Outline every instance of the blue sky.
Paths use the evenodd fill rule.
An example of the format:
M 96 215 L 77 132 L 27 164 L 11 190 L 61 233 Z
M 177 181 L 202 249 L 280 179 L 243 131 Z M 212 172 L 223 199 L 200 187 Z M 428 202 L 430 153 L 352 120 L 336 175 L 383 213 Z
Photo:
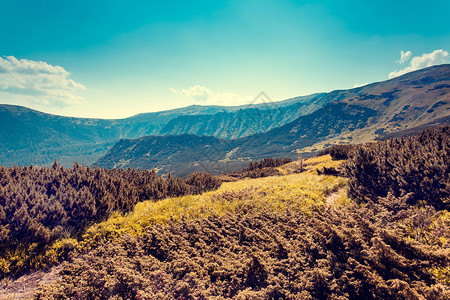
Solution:
M 126 117 L 137 113 L 155 111 L 197 104 L 232 105 L 250 103 L 262 90 L 274 100 L 281 100 L 297 96 L 353 87 L 359 84 L 381 81 L 408 71 L 434 64 L 449 63 L 450 39 L 450 1 L 348 1 L 163 1 L 51 1 L 0 1 L 0 103 L 22 105 L 50 113 L 74 116 L 112 118 Z

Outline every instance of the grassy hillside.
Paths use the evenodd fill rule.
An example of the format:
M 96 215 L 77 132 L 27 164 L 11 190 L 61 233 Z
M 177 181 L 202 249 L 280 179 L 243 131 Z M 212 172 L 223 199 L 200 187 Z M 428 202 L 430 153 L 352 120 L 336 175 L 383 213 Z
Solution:
M 259 211 L 284 212 L 289 209 L 309 213 L 315 208 L 322 208 L 326 205 L 327 197 L 333 194 L 333 196 L 328 198 L 338 203 L 343 203 L 347 201 L 345 189 L 346 179 L 337 177 L 313 174 L 313 168 L 309 171 L 304 173 L 253 179 L 248 179 L 223 183 L 221 187 L 215 191 L 206 193 L 166 199 L 156 202 L 148 201 L 137 204 L 133 212 L 124 216 L 118 213 L 106 221 L 89 228 L 83 238 L 82 246 L 90 249 L 96 246 L 99 242 L 119 237 L 125 233 L 135 235 L 141 234 L 147 226 L 164 225 L 170 222 L 186 219 L 188 220 L 236 213 L 251 214 Z
M 450 215 L 447 211 L 436 212 L 431 208 L 404 207 L 394 211 L 385 205 L 373 203 L 362 206 L 347 198 L 345 178 L 317 174 L 325 168 L 340 168 L 342 161 L 334 161 L 328 155 L 306 160 L 303 164 L 307 172 L 298 173 L 300 161 L 277 167 L 288 175 L 226 182 L 218 190 L 195 196 L 186 196 L 139 203 L 131 214 L 116 214 L 106 221 L 90 227 L 79 244 L 83 254 L 64 266 L 62 282 L 43 287 L 36 294 L 37 299 L 53 298 L 60 299 L 98 295 L 128 299 L 320 299 L 356 298 L 373 299 L 447 299 L 450 295 L 449 257 Z

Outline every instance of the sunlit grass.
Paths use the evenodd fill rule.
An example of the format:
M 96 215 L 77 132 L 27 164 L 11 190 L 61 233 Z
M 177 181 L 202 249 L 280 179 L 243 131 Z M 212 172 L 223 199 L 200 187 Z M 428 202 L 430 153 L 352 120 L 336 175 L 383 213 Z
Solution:
M 318 157 L 303 160 L 304 172 L 298 173 L 300 161 L 295 161 L 279 168 L 280 172 L 287 175 L 252 179 L 245 179 L 232 182 L 225 182 L 218 190 L 205 193 L 201 195 L 190 195 L 155 201 L 151 200 L 139 203 L 135 207 L 133 211 L 125 215 L 116 213 L 103 222 L 95 224 L 88 228 L 80 241 L 69 239 L 59 240 L 48 246 L 45 254 L 36 259 L 43 262 L 56 261 L 65 255 L 75 247 L 81 250 L 89 250 L 103 241 L 115 240 L 124 234 L 141 235 L 147 226 L 164 225 L 172 221 L 177 221 L 184 218 L 189 220 L 208 217 L 214 215 L 220 216 L 234 213 L 249 214 L 262 211 L 282 212 L 288 210 L 297 211 L 308 214 L 314 209 L 323 209 L 326 205 L 335 207 L 346 205 L 349 201 L 346 194 L 346 178 L 323 175 L 317 175 L 317 170 L 324 167 L 338 167 L 343 161 L 332 161 L 330 155 Z
M 115 214 L 106 221 L 95 225 L 88 229 L 81 243 L 81 247 L 89 249 L 101 241 L 117 238 L 124 234 L 138 235 L 142 233 L 147 226 L 153 226 L 157 224 L 166 224 L 171 220 L 206 218 L 212 215 L 223 215 L 229 213 L 253 213 L 261 210 L 282 212 L 288 209 L 302 212 L 308 214 L 315 208 L 322 209 L 327 203 L 326 199 L 329 195 L 343 188 L 346 184 L 346 179 L 338 177 L 305 173 L 254 179 L 248 179 L 224 183 L 218 190 L 200 195 L 169 198 L 157 202 L 149 201 L 138 203 L 133 212 L 126 215 Z M 339 198 L 346 197 L 345 192 L 340 194 Z

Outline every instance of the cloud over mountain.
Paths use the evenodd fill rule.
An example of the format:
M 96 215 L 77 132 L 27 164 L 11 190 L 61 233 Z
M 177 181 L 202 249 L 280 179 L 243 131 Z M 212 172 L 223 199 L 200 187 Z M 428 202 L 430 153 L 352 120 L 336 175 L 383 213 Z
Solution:
M 401 57 L 400 59 L 396 61 L 396 63 L 401 64 L 405 63 L 406 61 L 410 60 L 411 56 L 412 56 L 412 52 L 410 51 L 406 51 L 406 52 L 402 50 L 401 51 Z
M 36 61 L 25 59 L 18 59 L 13 56 L 7 56 L 5 57 L 0 57 L 0 100 L 13 101 L 18 103 L 25 102 L 45 105 L 66 106 L 83 102 L 84 98 L 75 93 L 86 89 L 85 86 L 70 79 L 70 73 L 60 66 L 54 66 L 42 61 Z
M 252 97 L 247 96 L 243 96 L 233 93 L 216 93 L 207 87 L 196 85 L 186 89 L 182 89 L 178 90 L 173 88 L 170 89 L 173 93 L 181 95 L 192 98 L 196 102 L 203 105 L 207 104 L 210 105 L 236 105 L 247 104 L 252 102 Z
M 430 53 L 425 53 L 420 56 L 416 56 L 411 59 L 412 53 L 411 51 L 404 52 L 402 49 L 400 59 L 395 62 L 402 64 L 409 60 L 411 58 L 409 66 L 408 66 L 403 69 L 396 71 L 391 72 L 389 75 L 389 79 L 414 71 L 435 65 L 450 63 L 450 58 L 448 52 L 442 49 L 438 49 Z

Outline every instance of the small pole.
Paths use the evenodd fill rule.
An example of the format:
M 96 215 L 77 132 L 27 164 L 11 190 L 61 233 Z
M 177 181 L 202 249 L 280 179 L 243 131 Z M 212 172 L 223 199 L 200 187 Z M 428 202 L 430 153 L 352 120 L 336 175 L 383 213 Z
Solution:
M 298 153 L 298 159 L 300 162 L 300 170 L 302 173 L 303 169 L 303 158 L 301 154 L 302 153 Z

